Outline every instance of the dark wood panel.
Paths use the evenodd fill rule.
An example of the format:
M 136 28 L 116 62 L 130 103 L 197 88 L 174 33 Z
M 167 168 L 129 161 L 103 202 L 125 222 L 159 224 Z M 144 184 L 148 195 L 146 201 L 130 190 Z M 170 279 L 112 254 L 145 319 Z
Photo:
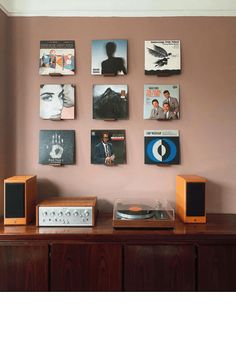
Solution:
M 0 245 L 0 291 L 48 291 L 48 246 L 36 245 Z
M 175 245 L 141 246 L 143 245 L 135 246 L 125 246 L 125 284 L 124 286 L 126 291 L 191 291 L 195 290 L 195 250 L 194 246 L 189 245 Z
M 236 291 L 236 245 L 201 245 L 198 249 L 198 291 Z
M 121 278 L 122 256 L 122 245 L 100 244 L 71 244 L 67 245 L 61 244 L 51 245 L 51 291 L 120 291 L 122 282 Z

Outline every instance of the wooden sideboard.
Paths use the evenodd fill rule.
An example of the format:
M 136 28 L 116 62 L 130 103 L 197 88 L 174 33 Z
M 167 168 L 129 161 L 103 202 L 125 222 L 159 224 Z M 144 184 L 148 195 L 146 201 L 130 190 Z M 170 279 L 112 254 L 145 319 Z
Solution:
M 30 226 L 0 226 L 0 291 L 7 291 L 236 291 L 236 215 L 230 214 L 208 214 L 206 224 L 184 224 L 177 219 L 173 230 L 113 229 L 111 215 L 105 214 L 98 216 L 96 227 L 89 227 L 55 228 Z

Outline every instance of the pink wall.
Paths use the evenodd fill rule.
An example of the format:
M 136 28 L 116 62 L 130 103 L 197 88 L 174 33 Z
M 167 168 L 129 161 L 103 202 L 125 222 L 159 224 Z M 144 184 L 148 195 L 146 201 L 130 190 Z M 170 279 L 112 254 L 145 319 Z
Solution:
M 9 127 L 11 134 L 7 147 L 8 157 L 15 169 L 15 174 L 34 174 L 38 175 L 40 199 L 58 195 L 65 196 L 98 195 L 100 209 L 109 210 L 115 198 L 128 196 L 151 197 L 175 201 L 175 175 L 180 174 L 196 174 L 208 178 L 207 193 L 207 212 L 236 212 L 236 141 L 235 137 L 236 57 L 235 41 L 236 35 L 236 17 L 212 18 L 204 17 L 160 18 L 44 18 L 9 18 L 10 28 L 8 39 L 11 44 L 8 58 L 10 87 L 9 94 Z M 38 75 L 39 41 L 45 39 L 72 39 L 76 41 L 77 71 L 75 77 L 57 78 L 43 77 Z M 181 121 L 163 122 L 143 121 L 143 85 L 151 83 L 167 84 L 176 83 L 180 84 L 181 107 Z M 144 41 L 153 39 L 180 39 L 182 46 L 182 75 L 164 78 L 144 76 Z M 76 84 L 77 120 L 52 122 L 39 119 L 39 85 L 43 83 L 59 83 L 63 82 Z M 96 83 L 123 83 L 129 85 L 129 107 L 130 117 L 128 121 L 106 122 L 92 120 L 92 86 Z M 91 63 L 91 39 L 128 39 L 128 75 L 124 77 L 97 77 L 90 75 Z M 76 165 L 57 168 L 38 164 L 38 142 L 40 129 L 76 129 Z M 145 129 L 180 129 L 182 164 L 178 166 L 162 167 L 144 165 L 143 133 Z M 90 164 L 90 129 L 126 129 L 127 139 L 127 164 L 111 168 L 103 166 Z
M 6 153 L 6 138 L 5 140 L 6 132 L 7 109 L 6 100 L 6 96 L 7 92 L 6 88 L 7 82 L 7 76 L 6 72 L 7 68 L 6 62 L 7 44 L 7 31 L 8 19 L 6 15 L 0 10 L 0 49 L 1 47 L 0 54 L 0 216 L 3 211 L 3 180 L 6 176 L 7 172 Z

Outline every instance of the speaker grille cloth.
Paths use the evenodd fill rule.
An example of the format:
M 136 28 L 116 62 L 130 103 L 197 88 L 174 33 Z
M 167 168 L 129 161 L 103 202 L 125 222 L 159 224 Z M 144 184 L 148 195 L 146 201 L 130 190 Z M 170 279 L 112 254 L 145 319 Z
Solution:
M 187 210 L 186 215 L 189 216 L 204 216 L 205 214 L 205 183 L 187 183 Z
M 6 183 L 5 186 L 5 217 L 8 218 L 21 218 L 25 217 L 25 184 L 23 183 Z

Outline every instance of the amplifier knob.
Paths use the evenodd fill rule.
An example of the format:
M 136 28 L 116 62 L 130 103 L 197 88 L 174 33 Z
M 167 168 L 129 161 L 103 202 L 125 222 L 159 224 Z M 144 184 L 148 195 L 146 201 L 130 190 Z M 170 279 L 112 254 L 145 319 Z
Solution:
M 78 211 L 74 211 L 73 215 L 77 217 L 79 215 Z
M 58 214 L 58 216 L 61 216 L 59 217 L 63 216 L 63 212 L 61 211 L 59 211 Z
M 84 216 L 87 217 L 89 216 L 89 211 L 87 210 L 84 211 Z
M 70 216 L 71 214 L 69 210 L 67 210 L 65 214 L 66 216 Z
M 42 215 L 45 216 L 47 216 L 47 211 L 43 211 Z
M 50 214 L 51 216 L 55 216 L 55 212 L 53 210 Z

